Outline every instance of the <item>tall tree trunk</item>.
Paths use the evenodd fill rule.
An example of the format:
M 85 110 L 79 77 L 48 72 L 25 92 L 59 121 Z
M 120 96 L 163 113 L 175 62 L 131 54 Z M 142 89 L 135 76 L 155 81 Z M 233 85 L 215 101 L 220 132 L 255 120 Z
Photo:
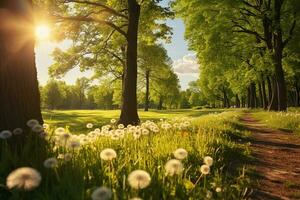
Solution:
M 163 98 L 161 96 L 159 99 L 158 108 L 157 106 L 158 110 L 162 110 L 163 106 Z
M 249 101 L 250 106 L 249 107 L 253 109 L 254 108 L 256 107 L 256 90 L 255 83 L 252 82 L 250 85 L 250 86 L 249 90 L 250 88 L 249 94 L 250 92 L 250 103 Z
M 263 102 L 263 108 L 266 109 L 267 109 L 268 102 L 267 99 L 265 85 L 265 81 L 263 76 L 262 79 L 262 86 L 261 84 L 262 88 Z
M 263 109 L 265 105 L 265 103 L 263 98 L 262 85 L 260 82 L 258 86 L 259 88 L 259 93 L 260 99 L 259 103 L 260 101 L 260 105 Z
M 130 124 L 135 125 L 139 123 L 139 119 L 137 111 L 137 93 L 136 89 L 137 85 L 137 49 L 138 29 L 140 13 L 140 5 L 134 0 L 127 0 L 128 4 L 128 9 L 129 17 L 128 21 L 127 40 L 126 63 L 124 74 L 124 84 L 122 94 L 122 105 L 120 118 L 119 123 L 126 125 Z
M 149 92 L 150 78 L 150 72 L 148 69 L 146 72 L 146 87 L 145 102 L 145 109 L 143 110 L 148 111 L 149 107 Z
M 295 82 L 296 96 L 296 106 L 300 106 L 300 91 L 299 87 L 297 83 L 297 78 Z
M 248 86 L 247 91 L 247 108 L 250 108 L 251 107 L 250 103 L 251 105 L 251 88 L 252 87 Z
M 272 89 L 272 84 L 269 76 L 267 76 L 267 81 L 268 95 L 268 107 L 271 103 L 272 95 L 273 94 Z
M 240 100 L 238 96 L 238 94 L 236 94 L 236 103 L 235 101 L 236 108 L 240 108 Z
M 286 111 L 287 109 L 287 93 L 285 80 L 284 73 L 282 66 L 282 55 L 284 46 L 283 42 L 281 26 L 281 9 L 283 1 L 281 0 L 275 0 L 274 5 L 274 22 L 275 26 L 274 41 L 274 54 L 275 52 L 274 58 L 275 70 L 275 74 L 277 85 L 278 105 L 277 110 L 282 111 Z
M 12 130 L 15 128 L 27 129 L 26 122 L 30 119 L 35 119 L 42 123 L 43 123 L 40 106 L 40 97 L 37 78 L 37 72 L 35 64 L 34 43 L 34 34 L 32 29 L 33 21 L 31 14 L 31 1 L 25 1 L 22 3 L 30 5 L 28 7 L 20 6 L 20 2 L 15 0 L 2 0 L 0 4 L 0 9 L 1 15 L 0 22 L 1 26 L 0 31 L 0 108 L 0 130 Z M 12 24 L 17 24 L 21 26 L 12 26 Z
M 272 87 L 271 92 L 272 90 L 272 95 L 268 108 L 269 112 L 270 110 L 274 111 L 277 111 L 278 109 L 278 96 L 277 83 L 276 78 L 277 77 L 273 76 L 272 81 Z

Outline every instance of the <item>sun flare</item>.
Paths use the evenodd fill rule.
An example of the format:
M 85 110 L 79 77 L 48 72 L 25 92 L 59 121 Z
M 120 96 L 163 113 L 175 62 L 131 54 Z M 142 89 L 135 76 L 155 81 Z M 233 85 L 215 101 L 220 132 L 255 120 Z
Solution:
M 35 34 L 37 39 L 40 40 L 45 40 L 49 38 L 50 36 L 51 31 L 49 26 L 45 25 L 38 25 L 37 27 L 36 25 Z

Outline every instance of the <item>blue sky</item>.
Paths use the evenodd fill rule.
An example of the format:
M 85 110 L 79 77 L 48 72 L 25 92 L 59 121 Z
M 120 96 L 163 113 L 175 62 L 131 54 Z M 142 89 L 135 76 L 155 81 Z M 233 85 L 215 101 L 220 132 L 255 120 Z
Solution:
M 173 28 L 173 33 L 172 42 L 169 44 L 165 44 L 168 54 L 173 61 L 174 70 L 178 75 L 182 89 L 186 89 L 189 82 L 197 79 L 198 75 L 198 65 L 193 52 L 189 51 L 188 48 L 187 43 L 184 39 L 184 25 L 182 19 L 176 19 L 172 20 L 168 20 L 167 23 L 169 26 Z M 54 48 L 59 47 L 65 49 L 69 46 L 68 42 L 64 42 L 59 44 L 55 44 L 50 42 L 40 42 L 36 48 L 36 60 L 38 72 L 38 76 L 39 82 L 43 85 L 47 82 L 48 78 L 48 67 L 54 62 L 50 55 Z M 88 78 L 92 74 L 88 72 L 81 73 L 77 68 L 67 73 L 63 80 L 72 85 L 78 77 L 87 76 Z M 168 2 L 166 1 L 162 3 L 165 5 Z

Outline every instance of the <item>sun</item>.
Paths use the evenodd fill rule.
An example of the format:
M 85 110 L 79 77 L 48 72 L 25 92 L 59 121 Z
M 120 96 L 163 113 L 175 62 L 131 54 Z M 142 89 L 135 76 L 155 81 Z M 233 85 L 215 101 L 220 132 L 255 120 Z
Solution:
M 40 40 L 44 40 L 49 39 L 51 31 L 50 27 L 44 24 L 40 25 L 37 25 L 35 29 L 35 34 L 37 39 Z

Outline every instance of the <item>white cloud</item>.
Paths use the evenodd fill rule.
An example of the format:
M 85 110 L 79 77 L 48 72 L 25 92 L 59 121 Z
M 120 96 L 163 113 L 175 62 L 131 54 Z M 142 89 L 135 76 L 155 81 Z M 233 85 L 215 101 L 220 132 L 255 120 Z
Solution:
M 173 67 L 175 72 L 179 74 L 194 74 L 199 73 L 199 66 L 198 61 L 195 55 L 196 54 L 190 54 L 183 56 L 183 58 L 176 60 L 173 63 Z

